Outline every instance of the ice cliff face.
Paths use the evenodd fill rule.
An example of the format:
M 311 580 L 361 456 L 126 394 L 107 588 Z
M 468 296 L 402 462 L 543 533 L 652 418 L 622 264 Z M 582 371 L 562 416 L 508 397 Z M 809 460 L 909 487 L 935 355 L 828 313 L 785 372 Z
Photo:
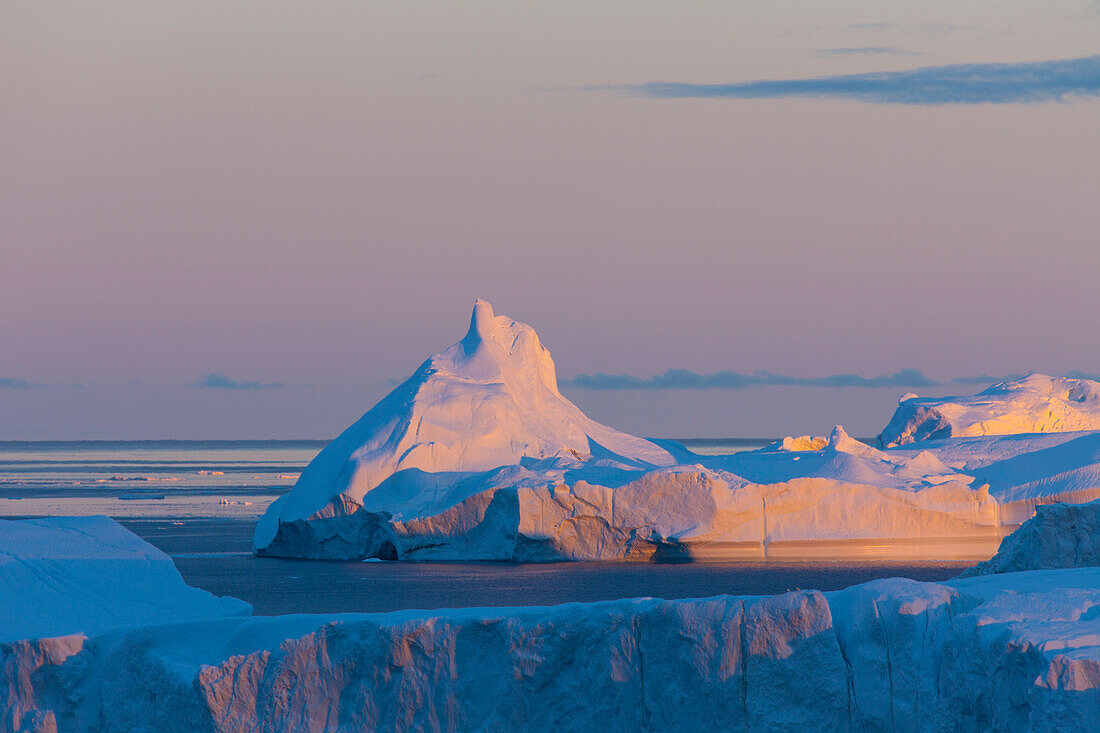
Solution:
M 1021 573 L 934 584 L 891 578 L 832 593 L 800 591 L 764 598 L 721 597 L 679 601 L 648 599 L 534 608 L 214 620 L 80 637 L 0 643 L 0 730 L 145 731 L 392 730 L 884 730 L 1092 730 L 1100 710 L 1100 571 L 1077 570 Z
M 25 627 L 0 639 L 0 731 L 51 731 L 500 730 L 859 730 L 906 731 L 989 730 L 1094 731 L 1100 707 L 1100 568 L 1004 573 L 935 584 L 891 578 L 828 593 L 806 590 L 769 597 L 725 597 L 672 601 L 645 599 L 540 607 L 248 618 L 246 605 L 187 588 L 156 551 L 109 520 L 81 520 L 75 536 L 64 520 L 0 524 L 2 545 L 20 547 L 45 591 L 17 572 L 0 573 L 0 595 L 6 602 L 28 593 L 45 625 Z M 113 583 L 96 584 L 81 606 L 57 589 L 80 590 L 84 576 L 100 574 L 103 557 L 133 561 Z M 0 627 L 10 630 L 18 614 L 6 610 Z M 102 609 L 116 609 L 105 625 Z
M 1100 500 L 1080 505 L 1064 504 L 1041 505 L 1036 507 L 1036 514 L 1013 533 L 1004 539 L 996 555 L 988 561 L 980 563 L 964 572 L 961 577 L 1027 570 L 1100 566 Z
M 937 398 L 919 398 L 914 395 L 906 395 L 899 404 L 893 417 L 878 438 L 879 445 L 889 447 L 929 439 L 955 437 L 1100 430 L 1100 383 L 1090 380 L 1032 374 L 1019 380 L 999 383 L 973 396 Z

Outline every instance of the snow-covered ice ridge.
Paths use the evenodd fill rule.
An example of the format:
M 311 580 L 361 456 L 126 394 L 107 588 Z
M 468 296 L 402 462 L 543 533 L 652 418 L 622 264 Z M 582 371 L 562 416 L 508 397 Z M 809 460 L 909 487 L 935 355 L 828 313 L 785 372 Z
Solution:
M 1100 382 L 1083 379 L 1032 374 L 1021 379 L 996 384 L 975 395 L 937 398 L 921 398 L 911 394 L 903 396 L 893 417 L 878 438 L 879 445 L 889 447 L 927 439 L 979 436 L 1100 430 Z
M 289 493 L 272 504 L 256 528 L 254 543 L 257 554 L 328 559 L 488 560 L 637 559 L 665 556 L 711 558 L 803 556 L 808 553 L 876 553 L 878 557 L 988 558 L 1006 532 L 1032 515 L 1036 503 L 1100 499 L 1100 432 L 939 440 L 880 451 L 850 438 L 839 426 L 830 437 L 790 438 L 760 451 L 729 456 L 699 456 L 672 442 L 638 439 L 592 421 L 558 391 L 553 362 L 531 327 L 494 314 L 490 304 L 477 300 L 466 337 L 434 357 L 318 454 Z M 1067 387 L 1067 395 L 1087 407 L 1091 386 Z
M 891 578 L 828 593 L 806 590 L 769 597 L 720 597 L 674 601 L 639 599 L 562 606 L 253 618 L 224 614 L 242 611 L 242 605 L 181 603 L 182 611 L 131 615 L 129 627 L 101 629 L 99 612 L 59 594 L 44 594 L 34 612 L 50 622 L 0 640 L 0 731 L 39 731 L 510 730 L 1044 730 L 1093 731 L 1100 712 L 1100 567 L 991 575 L 939 584 Z M 127 533 L 112 522 L 81 522 L 85 537 L 58 572 L 39 562 L 50 583 L 63 586 L 84 575 L 80 553 L 88 553 L 92 569 Z M 57 531 L 70 532 L 64 521 L 0 523 L 0 538 L 42 548 Z M 126 574 L 186 595 L 173 568 L 164 566 L 152 549 L 133 536 L 125 539 L 127 558 L 136 550 L 146 553 L 147 572 Z M 133 590 L 75 583 L 71 596 L 112 606 L 134 603 Z M 0 592 L 6 600 L 29 590 L 24 577 L 0 575 Z M 22 612 L 0 605 L 0 622 L 6 629 Z

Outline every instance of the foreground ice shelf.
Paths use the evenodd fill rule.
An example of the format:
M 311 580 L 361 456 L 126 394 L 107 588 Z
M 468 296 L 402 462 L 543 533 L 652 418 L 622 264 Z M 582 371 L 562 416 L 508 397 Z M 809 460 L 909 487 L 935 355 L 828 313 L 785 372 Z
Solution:
M 1088 731 L 1100 717 L 1100 567 L 984 575 L 940 584 L 889 578 L 829 593 L 806 590 L 769 597 L 732 597 L 674 601 L 639 599 L 539 608 L 510 608 L 259 618 L 223 615 L 248 609 L 240 604 L 180 604 L 196 613 L 184 622 L 179 614 L 132 615 L 130 627 L 103 629 L 93 601 L 110 607 L 133 602 L 126 589 L 74 584 L 75 606 L 65 594 L 41 595 L 37 615 L 61 621 L 23 639 L 0 640 L 0 731 L 518 730 L 950 730 Z M 108 520 L 80 527 L 85 537 L 50 584 L 60 586 L 83 574 L 82 552 L 88 554 L 91 568 L 128 533 Z M 40 547 L 65 521 L 0 522 L 0 543 Z M 177 588 L 179 575 L 132 535 L 121 544 L 149 555 L 142 576 L 154 586 Z M 21 575 L 5 574 L 0 579 L 4 599 L 28 589 Z M 16 613 L 0 607 L 0 624 L 10 624 Z
M 1056 380 L 1036 374 L 1019 383 L 999 385 L 966 410 L 967 419 L 985 426 L 978 437 L 929 440 L 880 451 L 851 438 L 839 426 L 829 438 L 788 439 L 761 451 L 725 456 L 699 456 L 672 442 L 640 439 L 594 422 L 558 392 L 554 363 L 531 327 L 496 314 L 486 301 L 476 302 L 467 336 L 449 349 L 428 359 L 412 376 L 330 444 L 312 462 L 289 493 L 272 504 L 257 526 L 253 544 L 260 555 L 326 559 L 481 560 L 545 561 L 679 557 L 722 559 L 749 557 L 866 556 L 935 559 L 987 559 L 1005 534 L 1032 515 L 1037 504 L 1059 501 L 1085 501 L 1100 497 L 1100 432 L 991 436 L 993 426 L 1047 430 L 1093 426 L 1100 385 L 1086 380 Z M 890 424 L 904 424 L 906 436 L 935 437 L 944 430 L 914 428 L 905 416 L 913 403 L 925 405 L 919 415 L 956 415 L 946 406 L 908 398 Z M 1058 400 L 1063 419 L 1039 422 L 1026 415 Z M 979 414 L 999 415 L 981 422 Z

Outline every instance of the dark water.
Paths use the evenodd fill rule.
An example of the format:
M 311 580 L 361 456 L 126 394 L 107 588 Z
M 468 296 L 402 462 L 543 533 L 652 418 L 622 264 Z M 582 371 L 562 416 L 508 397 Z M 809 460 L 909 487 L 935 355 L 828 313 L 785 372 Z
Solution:
M 428 609 L 485 606 L 545 605 L 649 596 L 670 599 L 720 595 L 764 595 L 799 589 L 833 590 L 883 577 L 902 576 L 927 581 L 946 580 L 967 566 L 961 563 L 822 562 L 818 563 L 757 562 L 676 564 L 628 563 L 562 563 L 531 565 L 486 563 L 468 564 L 327 562 L 255 558 L 249 555 L 251 524 L 224 520 L 190 521 L 180 524 L 164 521 L 125 521 L 126 526 L 171 555 L 188 583 L 220 595 L 232 595 L 250 602 L 259 616 L 292 613 L 372 612 L 413 608 Z

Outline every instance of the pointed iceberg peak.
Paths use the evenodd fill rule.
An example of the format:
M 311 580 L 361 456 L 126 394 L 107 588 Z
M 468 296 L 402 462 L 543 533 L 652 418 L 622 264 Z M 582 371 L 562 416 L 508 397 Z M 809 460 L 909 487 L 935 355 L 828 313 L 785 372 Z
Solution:
M 264 549 L 277 539 L 280 523 L 334 516 L 366 505 L 373 511 L 393 508 L 393 483 L 382 486 L 397 473 L 410 469 L 441 476 L 424 483 L 424 492 L 417 501 L 431 501 L 448 474 L 487 471 L 504 466 L 519 466 L 523 460 L 579 460 L 596 452 L 632 466 L 674 464 L 677 458 L 659 444 L 612 429 L 590 419 L 558 391 L 554 362 L 532 326 L 495 313 L 488 301 L 477 299 L 474 304 L 468 332 L 458 343 L 426 360 L 416 372 L 333 441 L 307 467 L 292 490 L 269 509 L 256 531 L 255 546 Z M 404 487 L 415 494 L 413 483 Z
M 488 301 L 479 298 L 475 300 L 469 330 L 462 343 L 468 354 L 476 350 L 478 346 L 492 334 L 495 328 L 495 316 L 492 306 Z
M 459 377 L 485 382 L 502 382 L 527 390 L 532 388 L 545 389 L 557 395 L 556 375 L 554 365 L 549 353 L 532 327 L 503 315 L 496 315 L 490 303 L 478 298 L 474 304 L 469 330 L 463 339 L 453 347 L 432 359 L 433 366 L 439 371 L 449 373 Z

